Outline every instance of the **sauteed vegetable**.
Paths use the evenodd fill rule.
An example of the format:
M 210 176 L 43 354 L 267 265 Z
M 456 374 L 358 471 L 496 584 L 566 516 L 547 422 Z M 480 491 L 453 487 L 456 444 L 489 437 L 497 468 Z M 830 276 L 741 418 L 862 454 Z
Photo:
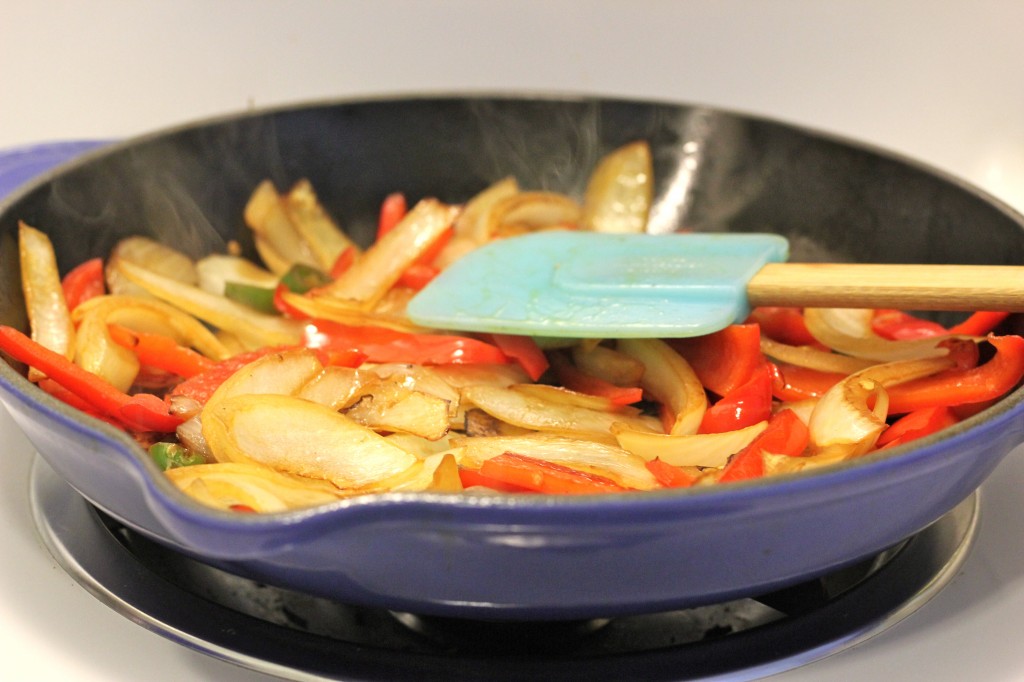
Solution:
M 321 205 L 310 182 L 300 181 L 282 194 L 267 180 L 255 189 L 243 215 L 261 263 L 242 258 L 235 249 L 194 260 L 170 247 L 140 236 L 122 240 L 105 259 L 91 259 L 60 277 L 51 243 L 43 231 L 22 223 L 19 229 L 20 263 L 30 334 L 0 326 L 0 349 L 28 367 L 28 377 L 51 396 L 131 434 L 179 489 L 206 505 L 242 512 L 270 512 L 322 504 L 350 495 L 405 490 L 571 494 L 600 494 L 728 483 L 829 465 L 907 443 L 951 426 L 1014 390 L 1024 376 L 1024 337 L 995 333 L 1006 314 L 978 312 L 951 328 L 896 310 L 757 308 L 745 322 L 704 337 L 685 339 L 549 340 L 418 328 L 402 313 L 408 300 L 445 266 L 488 240 L 534 230 L 644 231 L 651 202 L 652 163 L 647 145 L 639 141 L 611 153 L 596 167 L 583 198 L 521 188 L 513 177 L 500 180 L 458 207 L 425 197 L 412 203 L 400 192 L 383 198 L 376 240 L 362 249 Z

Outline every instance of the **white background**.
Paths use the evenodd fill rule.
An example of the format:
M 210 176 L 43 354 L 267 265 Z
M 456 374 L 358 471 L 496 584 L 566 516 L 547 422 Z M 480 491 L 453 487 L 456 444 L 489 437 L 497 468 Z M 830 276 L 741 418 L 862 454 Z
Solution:
M 713 2 L 605 1 L 375 1 L 174 0 L 169 2 L 4 0 L 0 4 L 0 148 L 61 139 L 120 138 L 187 121 L 262 106 L 351 95 L 475 91 L 575 92 L 686 101 L 756 113 L 856 138 L 912 156 L 969 180 L 1019 208 L 1024 206 L 1024 2 L 722 0 Z M 30 447 L 0 411 L 4 466 L 0 519 L 0 678 L 101 680 L 262 679 L 172 644 L 117 615 L 64 576 L 35 538 L 24 500 Z M 961 679 L 970 673 L 987 680 L 1024 679 L 1024 652 L 1013 645 L 1024 622 L 1024 586 L 1023 542 L 1011 532 L 1024 518 L 1015 503 L 1024 475 L 1019 447 L 986 488 L 985 551 L 976 551 L 963 578 L 907 623 L 854 651 L 785 677 L 789 679 L 844 678 Z

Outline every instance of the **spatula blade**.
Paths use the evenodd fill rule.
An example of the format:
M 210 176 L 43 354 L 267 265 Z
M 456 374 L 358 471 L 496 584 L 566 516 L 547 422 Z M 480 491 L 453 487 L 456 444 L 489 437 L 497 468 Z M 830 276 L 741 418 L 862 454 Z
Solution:
M 746 284 L 766 263 L 786 261 L 789 243 L 781 236 L 765 234 L 685 233 L 662 235 L 610 234 L 569 231 L 548 231 L 497 240 L 474 250 L 448 267 L 410 302 L 407 313 L 416 324 L 443 329 L 553 337 L 588 338 L 687 337 L 711 333 L 748 316 Z

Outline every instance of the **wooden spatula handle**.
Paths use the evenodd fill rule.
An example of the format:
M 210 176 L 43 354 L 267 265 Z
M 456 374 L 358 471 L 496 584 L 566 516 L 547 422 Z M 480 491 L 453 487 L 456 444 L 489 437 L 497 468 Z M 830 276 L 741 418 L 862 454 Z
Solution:
M 747 287 L 748 300 L 752 306 L 764 305 L 806 307 L 891 308 L 908 310 L 989 311 L 1024 311 L 1024 266 L 988 266 L 913 264 L 906 265 L 825 263 L 768 263 L 750 280 Z

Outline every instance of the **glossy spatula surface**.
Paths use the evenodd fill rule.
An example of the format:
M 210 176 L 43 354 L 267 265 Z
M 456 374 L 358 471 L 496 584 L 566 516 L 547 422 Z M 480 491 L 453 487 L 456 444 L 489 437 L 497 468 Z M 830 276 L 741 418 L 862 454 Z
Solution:
M 410 302 L 407 313 L 416 324 L 467 331 L 575 338 L 625 338 L 688 337 L 712 333 L 746 318 L 752 306 L 867 308 L 948 311 L 996 310 L 1024 312 L 1024 266 L 1002 265 L 831 263 L 786 263 L 789 242 L 779 235 L 752 233 L 609 234 L 578 231 L 546 231 L 495 240 L 463 256 L 445 270 Z
M 498 240 L 481 247 L 449 266 L 409 304 L 408 314 L 416 323 L 438 328 L 558 337 L 682 337 L 710 333 L 744 318 L 750 312 L 746 292 L 747 283 L 766 263 L 786 261 L 788 241 L 778 235 L 700 233 L 660 235 L 634 235 L 548 231 Z

